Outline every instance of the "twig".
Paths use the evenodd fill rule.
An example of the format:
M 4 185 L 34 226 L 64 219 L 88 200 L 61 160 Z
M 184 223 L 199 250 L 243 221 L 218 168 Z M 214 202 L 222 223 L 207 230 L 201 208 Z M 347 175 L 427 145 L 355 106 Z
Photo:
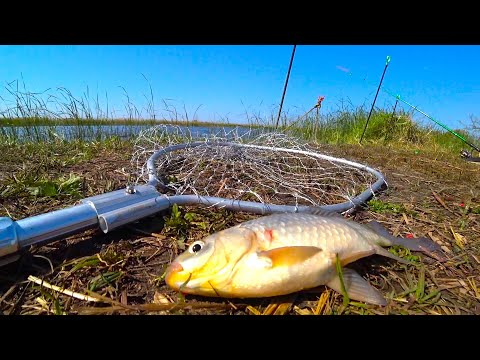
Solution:
M 162 240 L 166 238 L 166 236 L 157 233 L 145 231 L 140 229 L 133 226 L 128 226 L 128 228 L 132 231 L 139 233 L 139 234 L 151 236 L 156 238 L 160 240 Z
M 15 290 L 16 286 L 16 284 L 15 284 L 11 286 L 0 299 L 0 306 L 4 300 Z
M 99 261 L 106 265 L 107 266 L 109 266 L 109 264 L 101 258 L 100 254 L 98 252 L 96 255 Z
M 10 309 L 10 311 L 8 312 L 5 311 L 4 314 L 8 315 L 13 314 L 16 309 L 16 308 L 21 301 L 22 301 L 24 296 L 26 292 L 29 287 L 27 286 L 25 286 L 19 297 L 17 299 L 13 305 Z
M 164 249 L 160 247 L 154 252 L 154 253 L 145 260 L 145 264 L 146 263 L 154 257 L 161 251 L 163 250 L 164 252 L 168 250 L 169 249 Z
M 12 216 L 8 210 L 3 204 L 2 206 L 6 212 L 8 216 L 8 217 L 12 218 Z
M 475 259 L 475 260 L 479 265 L 480 263 L 480 262 L 478 258 L 473 254 L 470 255 Z
M 449 208 L 447 206 L 440 196 L 434 191 L 432 191 L 432 193 L 436 200 L 447 210 L 451 212 L 453 211 Z
M 28 275 L 28 280 L 33 282 L 37 284 L 66 295 L 82 300 L 87 301 L 96 302 L 100 301 L 99 299 L 86 295 L 75 292 L 67 289 L 63 289 L 55 285 L 52 285 L 43 280 L 38 278 L 31 275 L 29 277 Z
M 316 315 L 320 315 L 321 312 L 325 307 L 327 303 L 330 293 L 329 291 L 324 291 L 319 298 L 315 311 L 313 313 Z

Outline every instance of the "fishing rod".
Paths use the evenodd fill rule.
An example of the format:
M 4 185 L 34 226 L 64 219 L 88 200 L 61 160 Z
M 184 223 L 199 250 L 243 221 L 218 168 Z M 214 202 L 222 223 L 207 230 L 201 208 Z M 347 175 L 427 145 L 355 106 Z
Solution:
M 360 139 L 360 143 L 361 143 L 363 139 L 368 126 L 369 121 L 371 116 L 373 112 L 374 107 L 378 96 L 379 91 L 380 91 L 383 80 L 390 61 L 390 56 L 387 56 L 386 60 L 386 64 L 381 77 L 376 94 L 369 113 L 363 132 Z
M 396 95 L 397 99 L 402 102 L 414 109 L 440 126 L 454 135 L 475 150 L 480 153 L 480 148 L 475 145 L 453 130 L 449 128 L 445 125 L 436 120 L 432 117 L 408 102 L 402 99 L 401 99 L 399 95 Z M 384 90 L 391 95 L 388 91 Z
M 395 97 L 399 101 L 407 105 L 416 111 L 417 111 L 432 121 L 455 136 L 473 149 L 480 153 L 480 148 L 466 139 L 464 137 L 432 117 L 420 109 L 416 106 L 401 98 L 400 95 L 394 93 L 382 87 L 381 90 L 382 90 L 389 95 Z M 353 76 L 352 72 L 339 69 L 344 72 L 351 76 Z M 362 80 L 366 81 L 366 77 Z
M 279 108 L 279 110 L 275 128 L 275 132 L 278 128 L 278 127 L 281 115 L 281 112 L 287 88 L 291 70 L 293 63 L 294 58 L 296 49 L 296 45 L 294 45 L 293 48 L 291 56 L 287 74 L 282 95 L 281 102 Z

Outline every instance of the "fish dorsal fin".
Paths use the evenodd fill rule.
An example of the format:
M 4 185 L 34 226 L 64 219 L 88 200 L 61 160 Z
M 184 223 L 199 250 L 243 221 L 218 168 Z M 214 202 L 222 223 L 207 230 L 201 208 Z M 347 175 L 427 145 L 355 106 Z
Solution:
M 310 214 L 315 215 L 326 217 L 331 217 L 344 218 L 340 213 L 329 210 L 319 207 L 311 207 L 307 209 L 302 211 L 302 213 L 306 213 Z
M 346 293 L 347 293 L 349 298 L 355 300 L 377 305 L 385 306 L 387 303 L 385 299 L 381 293 L 371 285 L 357 273 L 353 270 L 346 268 L 342 268 L 342 275 Z M 340 279 L 338 275 L 336 275 L 325 285 L 342 294 L 342 287 Z
M 258 252 L 258 257 L 264 257 L 270 259 L 272 267 L 283 266 L 289 266 L 297 264 L 302 262 L 319 253 L 323 249 L 317 247 L 311 246 L 290 246 L 286 247 L 282 247 L 265 251 Z

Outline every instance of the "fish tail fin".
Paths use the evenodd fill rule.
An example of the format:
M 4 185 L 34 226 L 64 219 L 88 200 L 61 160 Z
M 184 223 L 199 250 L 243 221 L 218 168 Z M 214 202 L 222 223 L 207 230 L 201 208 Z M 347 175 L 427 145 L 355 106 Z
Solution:
M 347 268 L 342 268 L 342 276 L 345 290 L 349 298 L 355 300 L 377 305 L 385 306 L 387 302 L 381 293 L 377 289 L 372 286 L 355 271 Z M 343 293 L 342 286 L 339 275 L 335 275 L 326 285 L 339 293 Z
M 432 240 L 428 238 L 424 237 L 409 239 L 398 237 L 396 237 L 389 233 L 381 224 L 376 221 L 370 221 L 367 225 L 376 233 L 386 240 L 388 246 L 395 245 L 399 245 L 413 251 L 417 251 L 422 252 L 435 259 L 441 262 L 448 260 L 441 248 L 441 247 Z M 380 255 L 388 256 L 381 253 Z

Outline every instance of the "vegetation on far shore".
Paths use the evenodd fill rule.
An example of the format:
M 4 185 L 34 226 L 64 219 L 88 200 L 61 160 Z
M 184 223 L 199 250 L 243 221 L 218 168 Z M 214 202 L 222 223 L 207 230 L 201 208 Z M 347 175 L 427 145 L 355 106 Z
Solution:
M 201 105 L 192 113 L 188 113 L 185 106 L 179 110 L 168 100 L 156 101 L 150 84 L 146 78 L 150 90 L 144 96 L 146 103 L 141 106 L 136 106 L 124 88 L 123 117 L 109 106 L 107 93 L 102 103 L 98 94 L 91 95 L 88 88 L 81 96 L 77 96 L 64 87 L 37 93 L 29 91 L 23 82 L 15 81 L 8 83 L 4 88 L 8 96 L 0 96 L 0 143 L 64 141 L 103 141 L 109 138 L 118 138 L 129 141 L 138 135 L 139 130 L 147 126 L 170 124 L 185 126 L 216 127 L 238 127 L 263 128 L 268 131 L 274 130 L 277 122 L 277 110 L 273 109 L 269 116 L 263 117 L 253 112 L 245 111 L 246 124 L 233 123 L 226 117 L 219 121 L 199 121 L 197 113 Z M 362 143 L 403 147 L 408 146 L 453 152 L 458 152 L 464 149 L 471 150 L 463 141 L 431 122 L 422 124 L 414 120 L 415 111 L 398 108 L 394 114 L 391 109 L 375 108 L 370 118 Z M 279 120 L 279 131 L 287 131 L 294 136 L 313 142 L 329 144 L 359 144 L 369 115 L 370 106 L 354 106 L 347 101 L 341 101 L 338 110 L 328 113 L 321 111 L 307 113 L 303 115 L 287 116 L 288 112 L 284 112 Z M 472 115 L 469 125 L 462 129 L 454 130 L 472 144 L 479 144 L 480 120 Z M 159 108 L 163 108 L 163 115 L 158 113 Z
M 272 131 L 276 128 L 271 120 L 246 124 L 234 124 L 230 123 L 177 120 L 107 119 L 100 120 L 86 119 L 10 118 L 0 120 L 0 143 L 42 143 L 52 141 L 104 141 L 110 138 L 116 138 L 126 141 L 134 140 L 141 129 L 151 126 L 168 124 L 191 127 L 218 128 L 231 127 L 262 128 L 266 131 Z M 449 132 L 416 123 L 409 113 L 401 112 L 394 114 L 386 110 L 378 109 L 371 116 L 362 143 L 368 143 L 378 145 L 403 147 L 408 146 L 416 148 L 459 153 L 462 150 L 472 150 L 469 146 Z M 291 121 L 283 121 L 278 130 L 312 142 L 328 144 L 359 144 L 369 114 L 363 107 L 357 109 L 328 114 L 318 118 L 309 116 Z M 472 144 L 479 144 L 479 138 L 474 135 L 475 131 L 463 129 L 454 130 Z

